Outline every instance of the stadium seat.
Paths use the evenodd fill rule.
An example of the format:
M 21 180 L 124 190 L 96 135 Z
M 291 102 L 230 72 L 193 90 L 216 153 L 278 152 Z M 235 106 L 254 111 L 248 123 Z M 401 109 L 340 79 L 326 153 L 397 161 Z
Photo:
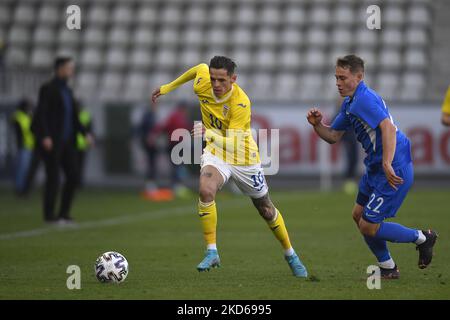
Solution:
M 119 5 L 114 8 L 114 9 L 112 13 L 112 20 L 111 22 L 113 26 L 119 26 L 121 25 L 126 26 L 130 25 L 132 21 L 134 21 L 135 17 L 135 13 L 129 5 Z
M 415 72 L 409 73 L 410 72 L 403 74 L 403 87 L 400 96 L 401 99 L 406 101 L 409 100 L 417 100 L 423 98 L 423 96 L 425 85 L 425 76 L 421 73 Z
M 278 55 L 279 57 L 279 63 L 281 67 L 287 70 L 291 70 L 292 71 L 299 68 L 301 65 L 301 61 L 300 51 L 296 49 L 285 49 Z
M 202 25 L 206 20 L 208 15 L 207 14 L 205 7 L 200 5 L 193 5 L 188 8 L 184 18 L 185 18 L 186 27 L 187 26 L 195 26 Z
M 302 74 L 300 78 L 299 88 L 300 94 L 300 98 L 304 100 L 310 100 L 317 99 L 321 91 L 322 83 L 322 78 L 321 74 L 314 72 L 307 72 Z
M 128 57 L 124 49 L 118 48 L 109 48 L 106 53 L 106 64 L 110 71 L 111 70 L 119 70 L 125 67 L 127 63 Z
M 354 18 L 354 13 L 351 7 L 346 5 L 338 5 L 335 10 L 333 10 L 332 18 L 333 24 L 333 25 L 337 25 L 342 27 L 346 26 L 350 26 L 353 24 Z
M 3 29 L 3 27 L 8 25 L 10 23 L 11 17 L 11 11 L 9 6 L 3 3 L 1 3 L 0 6 L 0 29 Z
M 154 38 L 154 34 L 151 29 L 143 26 L 140 26 L 134 33 L 134 35 L 133 44 L 139 47 L 149 47 L 153 44 L 155 40 Z
M 109 45 L 126 47 L 129 43 L 130 39 L 130 34 L 126 28 L 122 27 L 115 27 L 109 32 L 108 39 L 108 43 Z
M 5 56 L 5 60 L 8 65 L 16 67 L 16 66 L 25 67 L 28 65 L 28 61 L 29 61 L 26 49 L 22 47 L 11 47 L 7 48 Z
M 377 78 L 375 87 L 379 94 L 386 100 L 390 100 L 394 98 L 398 91 L 399 81 L 399 79 L 398 74 L 391 72 L 387 72 L 385 73 L 380 73 Z
M 304 25 L 306 21 L 306 13 L 304 8 L 301 4 L 295 3 L 290 3 L 286 8 L 284 11 L 283 18 L 283 23 L 287 25 L 288 26 L 295 26 L 300 27 Z
M 30 41 L 30 33 L 28 29 L 24 27 L 15 25 L 10 29 L 9 35 L 8 42 L 11 45 L 28 45 Z
M 263 7 L 261 13 L 260 11 L 260 16 L 259 23 L 262 25 L 273 28 L 274 27 L 279 25 L 281 21 L 280 11 L 278 7 L 273 5 L 267 5 Z
M 142 26 L 147 27 L 151 25 L 155 24 L 157 17 L 158 11 L 155 7 L 146 5 L 145 3 L 145 6 L 141 7 L 137 10 L 137 21 L 139 26 Z
M 329 10 L 328 7 L 320 5 L 316 5 L 312 7 L 308 13 L 308 17 L 309 25 L 314 27 L 312 28 L 319 27 L 325 27 L 330 23 L 331 19 L 331 15 Z
M 296 73 L 290 73 L 284 72 L 276 75 L 274 81 L 277 85 L 277 90 L 273 91 L 274 97 L 272 98 L 282 101 L 291 101 L 295 99 L 297 92 L 301 89 L 299 85 L 298 76 Z
M 150 67 L 151 63 L 151 52 L 152 51 L 141 48 L 140 48 L 133 50 L 131 54 L 131 67 L 135 69 L 146 69 Z
M 80 31 L 70 30 L 64 27 L 63 27 L 59 30 L 58 34 L 57 41 L 59 45 L 67 47 L 74 47 L 78 45 L 80 41 L 80 38 L 82 33 Z
M 39 25 L 41 26 L 46 25 L 53 26 L 62 20 L 65 17 L 58 11 L 58 7 L 54 4 L 52 3 L 48 3 L 41 6 L 38 13 L 38 17 Z
M 272 73 L 258 71 L 252 75 L 252 79 L 253 85 L 250 91 L 250 97 L 255 97 L 252 99 L 273 99 L 272 95 L 274 91 L 272 84 Z
M 201 54 L 199 48 L 195 47 L 192 47 L 181 51 L 179 54 L 178 62 L 181 69 L 186 69 L 202 62 L 201 59 Z
M 106 6 L 93 5 L 88 11 L 88 15 L 87 20 L 89 27 L 98 26 L 103 26 L 108 23 L 109 19 L 109 12 Z
M 269 49 L 260 49 L 256 51 L 254 58 L 255 59 L 254 63 L 254 67 L 258 70 L 265 70 L 274 68 L 276 64 L 277 58 L 274 51 Z
M 119 97 L 123 94 L 122 91 L 122 77 L 120 73 L 110 72 L 106 72 L 102 77 L 100 82 L 101 86 L 101 98 L 106 100 L 107 99 L 111 99 L 111 100 L 115 99 Z
M 335 28 L 331 33 L 331 44 L 335 47 L 343 48 L 347 48 L 351 46 L 353 42 L 353 36 L 351 30 L 350 30 L 346 28 Z
M 309 47 L 325 47 L 328 43 L 328 36 L 327 32 L 323 29 L 319 28 L 310 28 L 307 32 L 307 42 L 306 46 Z
M 103 60 L 103 56 L 100 50 L 96 48 L 87 48 L 82 51 L 82 52 L 80 61 L 83 67 L 83 68 L 90 69 L 88 68 L 96 69 L 100 68 L 102 65 Z
M 77 72 L 75 85 L 77 86 L 75 88 L 79 95 L 84 93 L 89 95 L 93 93 L 97 90 L 98 81 L 97 74 L 96 72 L 88 71 L 79 71 L 81 72 Z
M 130 100 L 136 99 L 137 97 L 141 99 L 146 99 L 150 94 L 150 90 L 153 89 L 149 87 L 148 74 L 140 72 L 134 72 L 127 75 L 125 79 L 125 87 L 124 89 L 125 99 Z
M 155 59 L 155 67 L 160 68 L 173 68 L 177 57 L 176 56 L 175 51 L 167 48 L 163 48 L 163 49 L 157 51 Z
M 428 37 L 426 31 L 421 28 L 408 28 L 408 30 L 406 30 L 406 35 L 405 40 L 407 45 L 410 47 L 416 46 L 421 47 L 425 47 L 428 42 Z
M 303 34 L 299 28 L 295 27 L 286 27 L 288 28 L 282 30 L 279 35 L 280 39 L 280 43 L 282 47 L 291 46 L 300 46 L 303 42 Z
M 304 62 L 305 60 L 304 64 L 307 69 L 319 69 L 323 68 L 326 64 L 325 54 L 323 50 L 315 49 L 308 49 L 306 52 Z
M 231 8 L 228 6 L 222 5 L 218 5 L 211 8 L 207 16 L 208 17 L 208 21 L 210 25 L 219 26 L 224 26 L 230 23 L 230 17 L 232 16 L 231 12 Z
M 15 10 L 14 15 L 14 23 L 23 26 L 28 26 L 32 25 L 35 21 L 36 16 L 36 12 L 32 6 L 28 4 L 24 3 L 19 3 Z
M 381 44 L 385 47 L 400 47 L 403 45 L 404 37 L 400 29 L 394 28 L 390 28 L 386 30 L 384 30 L 381 34 Z
M 46 27 L 40 27 L 36 28 L 34 33 L 33 38 L 34 45 L 41 46 L 47 46 L 51 45 L 57 40 L 54 33 L 54 29 Z
M 387 27 L 401 27 L 404 23 L 405 21 L 404 12 L 400 6 L 394 5 L 388 5 L 382 9 L 382 24 L 386 23 Z
M 87 47 L 99 47 L 104 45 L 106 39 L 104 30 L 99 28 L 87 28 L 87 30 L 83 32 L 82 31 L 84 46 Z M 71 30 L 68 31 L 72 32 Z
M 240 7 L 235 16 L 235 20 L 233 24 L 242 26 L 245 25 L 250 25 L 250 26 L 255 24 L 259 17 L 258 18 L 257 12 L 254 7 L 246 4 L 241 6 Z
M 174 46 L 178 44 L 179 35 L 178 34 L 178 30 L 172 26 L 167 26 L 158 32 L 158 45 L 167 46 Z
M 424 50 L 420 49 L 410 49 L 412 50 L 407 50 L 405 53 L 405 64 L 408 69 L 422 69 L 426 67 L 429 63 L 429 62 L 426 55 Z
M 185 47 L 194 46 L 199 46 L 204 42 L 203 38 L 204 34 L 203 31 L 200 27 L 195 26 L 193 27 L 189 27 L 184 29 L 180 40 L 181 40 L 181 44 Z
M 377 45 L 378 37 L 379 33 L 373 30 L 370 30 L 366 28 L 362 28 L 357 30 L 356 39 L 358 45 L 361 46 L 369 47 L 373 47 Z
M 428 11 L 426 6 L 420 5 L 412 5 L 408 10 L 408 22 L 411 27 L 411 25 L 422 26 L 429 26 L 431 23 L 431 17 L 429 11 Z
M 167 26 L 167 25 L 176 26 L 182 21 L 182 13 L 181 9 L 178 5 L 172 4 L 170 4 L 164 8 L 161 13 L 160 22 Z
M 400 51 L 390 48 L 389 49 L 385 49 L 381 51 L 379 55 L 378 64 L 381 69 L 388 70 L 397 69 L 401 68 L 402 62 Z
M 231 54 L 231 58 L 237 63 L 238 69 L 246 69 L 250 67 L 252 63 L 253 58 L 249 50 L 245 48 L 241 48 L 237 47 Z
M 234 40 L 234 45 L 240 47 L 246 46 L 250 46 L 254 43 L 254 39 L 253 34 L 251 29 L 247 27 L 238 27 L 233 31 L 231 36 Z
M 214 27 L 209 29 L 206 33 L 206 42 L 209 46 L 213 47 L 217 46 L 222 45 L 222 46 L 227 45 L 229 37 L 228 38 L 227 32 L 225 28 L 218 27 Z
M 263 46 L 272 47 L 276 46 L 278 37 L 278 33 L 273 29 L 275 28 L 266 27 L 262 28 L 257 31 L 256 40 L 259 46 Z

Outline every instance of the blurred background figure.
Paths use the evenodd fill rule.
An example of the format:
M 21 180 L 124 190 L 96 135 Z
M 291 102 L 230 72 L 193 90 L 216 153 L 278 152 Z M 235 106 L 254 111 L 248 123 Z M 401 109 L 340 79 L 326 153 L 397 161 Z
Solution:
M 442 111 L 441 120 L 442 124 L 446 126 L 450 126 L 450 85 L 447 90 L 446 94 L 442 107 Z
M 16 157 L 15 184 L 15 193 L 20 196 L 25 195 L 28 191 L 30 182 L 27 177 L 30 170 L 34 152 L 35 142 L 34 136 L 31 130 L 32 114 L 33 105 L 29 99 L 24 98 L 18 104 L 15 112 L 14 112 L 11 120 L 14 127 L 14 131 L 16 139 L 17 151 Z
M 83 105 L 81 101 L 75 100 L 78 106 L 79 112 L 79 121 L 83 131 L 77 132 L 77 148 L 79 179 L 79 186 L 83 187 L 84 183 L 84 179 L 85 163 L 87 154 L 90 148 L 94 147 L 95 143 L 94 135 L 93 131 L 92 118 L 91 114 Z
M 32 126 L 33 131 L 36 136 L 36 144 L 44 161 L 46 177 L 44 192 L 44 201 L 43 206 L 45 222 L 50 223 L 57 221 L 61 224 L 72 223 L 73 219 L 70 215 L 70 209 L 79 178 L 76 145 L 77 132 L 85 132 L 79 121 L 78 107 L 75 102 L 72 90 L 67 83 L 74 73 L 74 63 L 70 57 L 56 57 L 54 64 L 54 77 L 42 85 L 39 91 L 38 104 Z M 65 181 L 62 190 L 60 208 L 56 218 L 55 213 L 56 202 L 60 187 L 60 169 L 64 171 Z
M 189 104 L 183 101 L 181 101 L 176 104 L 173 112 L 169 114 L 169 115 L 165 121 L 159 123 L 148 132 L 147 139 L 147 144 L 150 146 L 155 146 L 158 136 L 164 133 L 167 137 L 167 146 L 165 150 L 168 157 L 171 158 L 171 153 L 174 146 L 182 141 L 171 141 L 171 137 L 173 132 L 178 129 L 184 129 L 188 131 L 192 130 L 192 123 L 189 117 Z M 162 194 L 173 192 L 178 197 L 188 197 L 190 193 L 189 189 L 184 185 L 188 174 L 188 172 L 184 164 L 176 165 L 170 159 L 171 170 L 169 190 L 163 189 L 161 190 Z
M 157 161 L 158 149 L 156 145 L 156 141 L 149 141 L 149 133 L 156 127 L 157 113 L 157 105 L 151 103 L 146 109 L 142 117 L 139 127 L 138 132 L 140 144 L 145 154 L 146 165 L 145 182 L 145 187 L 143 192 L 143 196 L 151 200 L 159 200 L 160 198 L 158 191 L 158 185 L 156 181 L 157 173 Z
M 344 134 L 341 140 L 345 161 L 345 168 L 343 177 L 344 179 L 343 184 L 343 188 L 344 192 L 351 195 L 356 194 L 358 185 L 357 184 L 357 171 L 358 155 L 359 151 L 358 146 L 354 132 L 351 130 L 347 130 Z M 336 112 L 339 112 L 343 101 L 342 97 L 339 97 L 336 104 L 337 109 Z

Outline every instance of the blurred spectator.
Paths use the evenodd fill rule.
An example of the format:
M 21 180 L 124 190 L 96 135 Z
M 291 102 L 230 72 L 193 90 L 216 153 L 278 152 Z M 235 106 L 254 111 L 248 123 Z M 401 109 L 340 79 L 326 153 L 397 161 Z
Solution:
M 15 178 L 15 191 L 17 195 L 25 195 L 28 189 L 27 182 L 27 175 L 29 171 L 33 156 L 33 152 L 35 144 L 35 140 L 32 131 L 31 133 L 32 111 L 33 107 L 31 101 L 27 99 L 22 99 L 18 105 L 11 119 L 13 125 L 16 138 L 17 152 Z
M 171 152 L 173 147 L 181 141 L 171 141 L 171 137 L 173 132 L 178 129 L 184 129 L 189 131 L 193 128 L 190 120 L 188 110 L 189 112 L 188 104 L 184 102 L 179 102 L 175 107 L 175 109 L 164 122 L 157 124 L 149 133 L 147 139 L 148 145 L 155 145 L 157 138 L 161 133 L 166 133 L 168 140 L 168 148 L 166 149 L 169 159 L 171 156 Z M 177 165 L 171 160 L 171 172 L 170 189 L 179 197 L 184 197 L 190 194 L 189 189 L 184 184 L 187 174 L 187 169 L 183 164 Z
M 81 102 L 75 100 L 78 105 L 79 113 L 79 121 L 83 129 L 83 132 L 77 132 L 77 150 L 79 174 L 79 185 L 81 188 L 84 184 L 84 171 L 86 155 L 90 148 L 94 146 L 94 138 L 92 122 L 92 118 L 90 112 L 83 106 Z
M 145 152 L 146 162 L 146 176 L 145 192 L 150 193 L 156 191 L 158 187 L 156 183 L 156 174 L 157 170 L 156 161 L 158 151 L 155 143 L 149 143 L 148 138 L 148 134 L 155 128 L 156 124 L 156 118 L 157 108 L 156 104 L 150 104 L 150 107 L 147 107 L 142 118 L 138 131 L 140 144 Z
M 74 99 L 73 93 L 68 83 L 74 72 L 74 63 L 70 57 L 57 57 L 54 65 L 55 77 L 43 84 L 39 91 L 38 104 L 32 126 L 33 131 L 36 137 L 36 144 L 45 163 L 46 180 L 44 190 L 44 218 L 47 223 L 54 223 L 57 219 L 60 224 L 73 223 L 70 214 L 70 209 L 79 178 L 76 145 L 76 137 L 78 132 L 84 132 L 78 117 L 79 111 Z M 59 177 L 61 168 L 64 173 L 65 177 L 58 217 L 55 217 L 55 206 L 60 187 Z
M 357 172 L 356 172 L 358 160 L 358 147 L 355 134 L 354 134 L 353 130 L 347 130 L 344 134 L 341 140 L 342 144 L 344 148 L 345 158 L 345 165 L 344 180 L 343 189 L 345 193 L 350 194 L 355 194 L 357 190 L 357 185 L 356 181 L 357 177 Z M 336 103 L 337 111 L 339 113 L 343 100 L 340 96 Z
M 442 115 L 441 120 L 442 124 L 446 126 L 450 126 L 450 85 L 447 90 L 446 94 L 442 107 Z

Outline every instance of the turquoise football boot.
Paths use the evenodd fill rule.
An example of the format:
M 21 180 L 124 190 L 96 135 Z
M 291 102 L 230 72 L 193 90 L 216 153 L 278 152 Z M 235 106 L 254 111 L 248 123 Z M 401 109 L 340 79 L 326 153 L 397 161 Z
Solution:
M 302 263 L 300 259 L 295 252 L 293 255 L 289 256 L 285 256 L 285 258 L 289 265 L 290 269 L 291 269 L 294 276 L 299 277 L 306 278 L 308 275 L 307 271 L 305 267 Z
M 205 254 L 205 257 L 200 263 L 197 267 L 198 272 L 209 271 L 211 267 L 212 268 L 220 267 L 220 259 L 218 253 L 218 251 L 213 249 L 208 249 Z

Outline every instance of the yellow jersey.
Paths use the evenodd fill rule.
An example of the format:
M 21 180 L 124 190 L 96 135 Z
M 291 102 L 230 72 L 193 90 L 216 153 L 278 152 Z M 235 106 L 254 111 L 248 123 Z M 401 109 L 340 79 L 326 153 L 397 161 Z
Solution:
M 442 107 L 442 112 L 446 114 L 450 115 L 450 86 L 449 86 L 447 91 L 446 94 Z
M 207 143 L 205 150 L 217 156 L 227 163 L 234 165 L 251 165 L 260 163 L 260 158 L 257 144 L 254 140 L 251 131 L 251 103 L 245 92 L 234 82 L 230 91 L 221 97 L 216 97 L 213 91 L 210 79 L 209 66 L 203 63 L 196 66 L 190 69 L 171 83 L 161 86 L 160 91 L 161 94 L 166 94 L 175 89 L 187 81 L 194 80 L 193 89 L 199 100 L 202 117 L 202 122 L 206 129 L 205 135 Z

